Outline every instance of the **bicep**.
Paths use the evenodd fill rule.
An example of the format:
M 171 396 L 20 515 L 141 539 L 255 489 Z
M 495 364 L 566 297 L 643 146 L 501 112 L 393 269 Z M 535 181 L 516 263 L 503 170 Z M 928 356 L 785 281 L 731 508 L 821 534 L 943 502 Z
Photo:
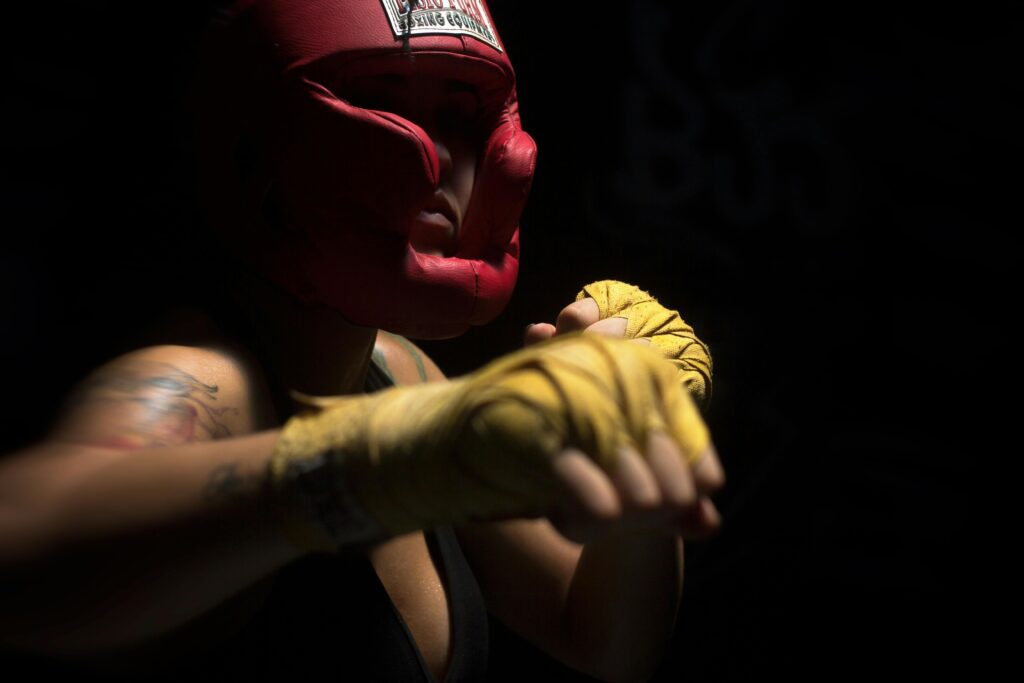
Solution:
M 567 540 L 545 518 L 511 520 L 468 525 L 457 529 L 459 541 L 477 579 L 489 611 L 511 629 L 556 659 L 571 665 L 573 654 L 566 639 L 564 612 L 573 576 L 582 552 L 582 546 Z
M 140 350 L 117 358 L 89 375 L 76 389 L 67 402 L 48 440 L 119 449 L 148 448 L 219 439 L 251 431 L 255 428 L 246 372 L 240 363 L 224 354 L 194 347 L 160 346 Z

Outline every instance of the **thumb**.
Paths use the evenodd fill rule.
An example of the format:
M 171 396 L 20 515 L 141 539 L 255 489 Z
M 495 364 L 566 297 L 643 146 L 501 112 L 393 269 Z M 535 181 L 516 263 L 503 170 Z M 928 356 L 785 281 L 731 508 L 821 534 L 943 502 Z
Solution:
M 524 348 L 544 340 L 552 338 L 555 334 L 556 329 L 554 325 L 547 323 L 536 323 L 527 326 L 524 332 Z

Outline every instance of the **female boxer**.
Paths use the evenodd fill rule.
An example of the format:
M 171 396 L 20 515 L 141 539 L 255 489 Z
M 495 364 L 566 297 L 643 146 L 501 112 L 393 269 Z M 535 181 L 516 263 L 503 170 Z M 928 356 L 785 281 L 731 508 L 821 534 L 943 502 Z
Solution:
M 722 484 L 721 470 L 687 387 L 700 399 L 709 387 L 710 359 L 687 325 L 640 290 L 617 283 L 594 283 L 551 325 L 534 326 L 527 337 L 532 347 L 450 382 L 405 336 L 439 338 L 491 320 L 509 299 L 518 266 L 518 219 L 534 169 L 534 144 L 520 128 L 512 68 L 483 2 L 399 3 L 388 0 L 268 0 L 243 3 L 211 34 L 202 92 L 203 165 L 212 229 L 242 265 L 230 278 L 243 322 L 194 317 L 191 338 L 139 349 L 99 368 L 79 390 L 48 440 L 2 461 L 0 560 L 13 591 L 0 624 L 4 644 L 111 669 L 291 676 L 333 670 L 381 680 L 472 680 L 486 669 L 486 609 L 556 659 L 603 680 L 637 680 L 651 674 L 671 633 L 681 588 L 681 535 L 713 532 L 718 520 L 708 496 Z

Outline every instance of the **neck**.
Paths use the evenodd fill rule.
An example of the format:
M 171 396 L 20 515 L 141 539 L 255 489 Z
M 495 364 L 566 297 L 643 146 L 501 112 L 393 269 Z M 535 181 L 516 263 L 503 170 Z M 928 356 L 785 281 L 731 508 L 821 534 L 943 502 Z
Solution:
M 272 335 L 272 362 L 280 385 L 309 395 L 320 396 L 357 393 L 362 391 L 376 336 L 376 329 L 354 326 L 335 311 L 321 307 L 306 309 L 291 309 L 284 311 L 275 323 Z
M 338 312 L 322 306 L 307 306 L 299 303 L 273 285 L 259 278 L 250 276 L 240 280 L 239 302 L 247 308 L 263 342 L 267 373 L 271 374 L 279 387 L 315 396 L 326 396 L 362 392 L 376 337 L 377 329 L 353 325 Z

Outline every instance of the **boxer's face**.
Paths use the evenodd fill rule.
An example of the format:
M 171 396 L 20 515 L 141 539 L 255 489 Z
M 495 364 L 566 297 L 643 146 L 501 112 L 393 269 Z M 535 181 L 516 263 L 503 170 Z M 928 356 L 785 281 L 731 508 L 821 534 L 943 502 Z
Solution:
M 438 255 L 450 255 L 454 253 L 473 189 L 480 144 L 477 126 L 480 103 L 474 87 L 462 82 L 430 76 L 411 76 L 389 74 L 357 79 L 350 84 L 343 96 L 359 107 L 391 112 L 420 125 L 434 142 L 440 165 L 440 183 L 434 195 L 416 218 L 410 232 L 410 245 L 418 251 Z

